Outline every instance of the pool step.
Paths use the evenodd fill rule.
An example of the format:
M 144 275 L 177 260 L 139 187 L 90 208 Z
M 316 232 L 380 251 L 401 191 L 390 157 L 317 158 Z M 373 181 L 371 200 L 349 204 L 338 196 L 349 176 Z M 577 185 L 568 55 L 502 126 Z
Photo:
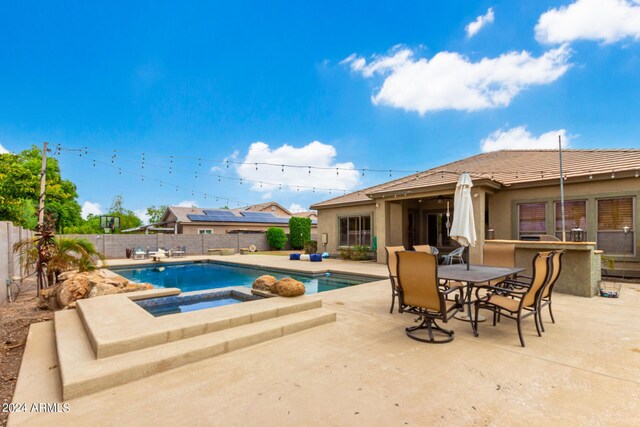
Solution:
M 123 294 L 119 294 L 77 301 L 77 309 L 95 355 L 99 359 L 197 336 L 255 322 L 322 307 L 322 302 L 317 296 L 303 296 L 295 298 L 273 298 L 190 312 L 154 317 Z
M 63 397 L 65 401 L 140 379 L 162 372 L 219 355 L 335 321 L 337 316 L 334 312 L 321 308 L 313 308 L 204 334 L 108 357 L 97 359 L 87 335 L 82 320 L 77 312 L 73 310 L 55 312 L 56 343 L 61 375 Z

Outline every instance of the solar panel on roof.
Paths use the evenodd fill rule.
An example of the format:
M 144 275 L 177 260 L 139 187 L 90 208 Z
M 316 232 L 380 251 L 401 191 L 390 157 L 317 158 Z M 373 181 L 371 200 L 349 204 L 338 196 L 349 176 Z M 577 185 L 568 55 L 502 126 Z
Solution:
M 198 222 L 222 222 L 245 223 L 261 223 L 282 224 L 286 224 L 290 221 L 288 218 L 280 217 L 267 213 L 258 212 L 252 213 L 257 215 L 237 216 L 228 211 L 217 211 L 209 210 L 205 211 L 208 215 L 188 214 L 187 216 L 191 221 Z
M 249 218 L 259 218 L 270 219 L 279 218 L 277 217 L 271 213 L 259 212 L 253 212 L 248 211 L 244 212 L 241 212 L 242 215 Z
M 234 213 L 228 210 L 224 210 L 220 209 L 222 210 L 205 210 L 203 211 L 205 215 L 211 216 L 215 216 L 231 218 L 235 218 L 236 216 Z

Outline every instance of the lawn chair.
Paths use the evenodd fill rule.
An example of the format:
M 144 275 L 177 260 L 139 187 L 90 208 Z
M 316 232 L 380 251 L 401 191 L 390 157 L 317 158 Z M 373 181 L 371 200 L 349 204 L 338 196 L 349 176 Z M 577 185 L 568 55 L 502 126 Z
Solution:
M 552 273 L 548 283 L 543 290 L 539 302 L 538 313 L 538 317 L 542 331 L 545 331 L 543 326 L 541 310 L 544 306 L 548 306 L 552 323 L 556 323 L 551 308 L 552 299 L 551 299 L 554 287 L 560 275 L 562 264 L 562 258 L 566 250 L 559 250 L 554 252 L 551 262 L 552 266 Z
M 475 315 L 474 319 L 476 332 L 478 325 L 478 314 L 480 309 L 490 309 L 493 313 L 493 324 L 495 327 L 498 314 L 516 320 L 520 342 L 523 348 L 525 344 L 521 328 L 521 320 L 533 315 L 538 336 L 542 336 L 538 322 L 538 315 L 539 299 L 544 288 L 548 283 L 551 276 L 551 259 L 554 252 L 540 252 L 534 256 L 532 263 L 533 274 L 529 282 L 510 280 L 505 280 L 499 286 L 483 285 L 476 287 Z M 484 295 L 480 295 L 480 291 L 489 291 Z
M 392 290 L 392 302 L 390 310 L 390 313 L 392 313 L 394 308 L 395 300 L 398 295 L 398 290 L 396 281 L 397 275 L 397 265 L 396 252 L 401 251 L 405 251 L 404 246 L 389 246 L 384 248 L 387 254 L 387 264 Z
M 170 252 L 172 257 L 186 257 L 186 246 L 181 246 L 179 245 L 175 248 L 177 249 L 172 249 Z
M 443 262 L 444 265 L 452 265 L 454 261 L 457 261 L 458 263 L 465 264 L 463 257 L 463 255 L 465 247 L 461 246 L 443 257 L 444 261 Z
M 147 253 L 144 248 L 140 247 L 135 247 L 133 253 L 133 259 L 145 259 L 147 255 Z
M 406 335 L 415 340 L 428 343 L 444 343 L 452 341 L 454 332 L 440 327 L 435 321 L 440 319 L 445 323 L 456 314 L 461 307 L 459 300 L 454 301 L 446 299 L 447 295 L 456 289 L 442 290 L 439 285 L 438 276 L 438 264 L 436 255 L 420 252 L 413 252 L 405 251 L 396 253 L 400 312 L 406 312 L 419 316 L 420 325 L 405 328 Z M 428 339 L 418 336 L 416 331 L 427 329 Z M 434 332 L 445 335 L 444 339 L 435 339 Z

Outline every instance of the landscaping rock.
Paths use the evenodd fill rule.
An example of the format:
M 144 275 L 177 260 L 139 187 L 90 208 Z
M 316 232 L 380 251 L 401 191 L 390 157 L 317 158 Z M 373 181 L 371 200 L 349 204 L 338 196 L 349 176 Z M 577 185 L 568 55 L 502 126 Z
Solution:
M 252 289 L 256 289 L 268 291 L 271 291 L 272 287 L 277 281 L 277 280 L 274 276 L 268 275 L 265 275 L 258 277 L 253 283 Z
M 293 297 L 303 295 L 305 292 L 305 288 L 304 284 L 294 279 L 290 278 L 285 278 L 276 282 L 271 288 L 271 292 L 278 294 L 279 296 L 288 297 Z
M 117 277 L 109 277 L 108 279 L 102 271 L 95 271 L 91 272 L 64 272 L 57 277 L 66 279 L 61 283 L 42 291 L 38 302 L 38 306 L 44 309 L 57 310 L 61 308 L 70 308 L 75 307 L 75 302 L 80 299 L 89 298 L 120 293 L 138 291 L 152 289 L 153 286 L 145 283 L 141 284 L 131 282 L 125 278 Z
M 99 296 L 106 295 L 110 295 L 114 294 L 119 293 L 119 288 L 110 284 L 106 283 L 98 283 L 93 287 L 89 293 L 88 298 L 93 298 Z

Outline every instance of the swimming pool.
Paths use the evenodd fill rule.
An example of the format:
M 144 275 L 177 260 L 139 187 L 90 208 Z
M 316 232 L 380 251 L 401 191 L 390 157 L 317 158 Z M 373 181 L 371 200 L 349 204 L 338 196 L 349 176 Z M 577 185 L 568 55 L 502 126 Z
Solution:
M 286 277 L 291 277 L 302 282 L 305 286 L 307 294 L 328 291 L 374 281 L 380 279 L 357 276 L 352 276 L 337 274 L 323 275 L 315 275 L 225 264 L 205 262 L 191 263 L 167 264 L 139 267 L 110 268 L 111 270 L 136 283 L 149 283 L 160 288 L 179 288 L 182 292 L 186 292 L 235 286 L 251 287 L 256 278 L 267 273 L 279 279 Z

